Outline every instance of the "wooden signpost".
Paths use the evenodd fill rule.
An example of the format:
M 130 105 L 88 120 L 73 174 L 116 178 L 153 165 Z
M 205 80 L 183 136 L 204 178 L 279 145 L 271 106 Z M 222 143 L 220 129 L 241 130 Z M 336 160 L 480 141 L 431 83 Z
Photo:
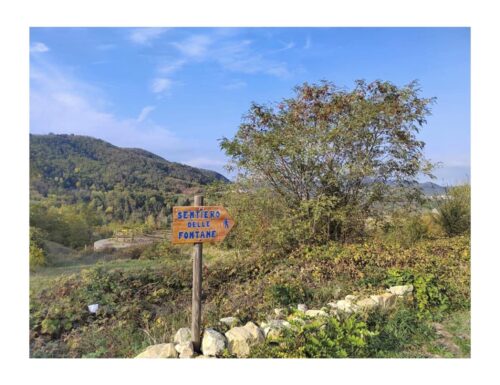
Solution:
M 233 227 L 234 222 L 225 208 L 221 206 L 203 206 L 203 196 L 199 195 L 194 197 L 194 206 L 179 206 L 173 207 L 172 234 L 172 244 L 179 244 L 194 243 L 193 258 L 193 280 L 192 303 L 192 320 L 191 331 L 194 351 L 199 351 L 201 344 L 200 338 L 201 316 L 201 296 L 202 274 L 202 257 L 203 243 L 222 241 Z

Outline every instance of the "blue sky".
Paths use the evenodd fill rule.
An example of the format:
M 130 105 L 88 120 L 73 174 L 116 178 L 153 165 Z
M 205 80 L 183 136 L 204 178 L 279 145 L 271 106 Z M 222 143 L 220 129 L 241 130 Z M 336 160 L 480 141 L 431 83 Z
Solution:
M 273 102 L 292 95 L 292 88 L 298 84 L 326 79 L 350 89 L 356 79 L 389 80 L 401 86 L 415 79 L 419 80 L 423 97 L 438 97 L 432 115 L 419 136 L 426 144 L 425 154 L 431 160 L 443 164 L 436 172 L 437 183 L 453 184 L 468 180 L 470 175 L 470 30 L 466 28 L 30 28 L 30 132 L 35 133 L 71 133 L 94 136 L 123 147 L 139 147 L 153 152 L 169 160 L 215 170 L 227 175 L 223 167 L 227 160 L 219 145 L 219 138 L 233 136 L 252 101 L 263 103 Z

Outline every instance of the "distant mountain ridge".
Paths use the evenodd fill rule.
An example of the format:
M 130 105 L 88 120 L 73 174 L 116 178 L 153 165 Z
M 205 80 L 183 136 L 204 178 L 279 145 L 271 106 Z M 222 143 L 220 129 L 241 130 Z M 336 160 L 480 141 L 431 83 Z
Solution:
M 57 191 L 73 191 L 77 190 L 110 191 L 118 187 L 133 190 L 154 190 L 165 192 L 180 193 L 189 188 L 206 185 L 215 181 L 229 182 L 227 178 L 217 172 L 168 161 L 159 156 L 145 150 L 136 148 L 120 148 L 102 140 L 86 136 L 71 135 L 38 135 L 30 134 L 30 176 L 31 188 L 44 196 Z
M 436 184 L 432 182 L 425 182 L 423 183 L 419 183 L 419 186 L 422 191 L 425 195 L 442 195 L 446 193 L 446 187 Z

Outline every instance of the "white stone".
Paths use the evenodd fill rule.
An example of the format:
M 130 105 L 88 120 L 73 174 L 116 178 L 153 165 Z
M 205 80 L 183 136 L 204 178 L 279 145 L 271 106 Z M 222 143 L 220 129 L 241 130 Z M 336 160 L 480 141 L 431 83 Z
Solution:
M 338 301 L 337 302 L 337 308 L 336 310 L 344 313 L 349 314 L 356 312 L 358 309 L 358 307 L 350 301 L 346 300 L 340 300 Z
M 398 297 L 394 294 L 390 293 L 383 293 L 385 294 L 376 295 L 372 295 L 370 298 L 377 302 L 378 306 L 385 309 L 389 308 L 395 305 L 397 298 Z
M 347 295 L 345 298 L 346 301 L 350 301 L 351 302 L 355 301 L 358 297 L 354 295 Z
M 202 341 L 201 348 L 203 355 L 208 356 L 217 356 L 222 354 L 227 344 L 227 341 L 225 336 L 217 331 L 213 329 L 205 329 L 203 335 Z
M 225 333 L 228 343 L 228 349 L 229 353 L 237 356 L 238 357 L 245 357 L 249 355 L 250 351 L 250 347 L 252 339 L 252 336 L 248 330 L 243 327 L 236 327 L 231 329 Z
M 378 302 L 371 298 L 365 298 L 356 302 L 356 304 L 360 309 L 365 310 L 370 310 L 378 306 Z
M 234 354 L 238 357 L 245 357 L 249 355 L 251 347 L 259 343 L 264 341 L 264 335 L 262 331 L 256 325 L 249 321 L 244 327 L 235 327 L 226 332 L 225 335 L 227 339 L 228 345 L 228 350 L 230 354 Z
M 278 308 L 274 309 L 274 312 L 276 316 L 281 317 L 285 317 L 285 310 L 282 308 Z
M 243 327 L 246 329 L 250 332 L 253 338 L 258 342 L 262 342 L 264 339 L 264 335 L 262 330 L 256 325 L 252 322 L 247 322 L 247 324 Z
M 331 302 L 327 304 L 331 309 L 337 309 L 338 307 L 337 302 Z
M 221 318 L 219 321 L 224 324 L 230 327 L 233 327 L 239 324 L 239 322 L 240 322 L 238 318 L 230 316 L 232 317 L 229 317 Z
M 270 320 L 272 321 L 266 322 L 261 324 L 261 328 L 263 329 L 264 336 L 271 339 L 275 338 L 281 335 L 281 333 L 282 329 L 286 328 L 290 328 L 291 326 L 289 322 L 282 320 Z
M 388 291 L 391 293 L 400 296 L 402 296 L 410 293 L 413 292 L 413 285 L 409 284 L 411 285 L 393 286 L 388 289 Z
M 163 344 L 159 344 L 150 346 L 144 351 L 134 358 L 177 358 L 178 355 L 173 343 L 165 343 Z
M 175 350 L 179 353 L 179 358 L 192 358 L 194 355 L 194 350 L 193 345 L 191 341 L 187 342 L 185 342 L 178 344 L 175 346 Z
M 179 344 L 180 344 L 188 342 L 192 340 L 191 334 L 191 330 L 188 328 L 180 328 L 176 333 L 174 337 L 174 343 Z
M 327 317 L 328 315 L 328 313 L 323 310 L 318 310 L 310 309 L 312 310 L 307 310 L 305 313 L 306 316 L 311 317 Z
M 306 312 L 308 309 L 307 305 L 303 304 L 298 304 L 297 307 L 298 310 L 304 312 Z

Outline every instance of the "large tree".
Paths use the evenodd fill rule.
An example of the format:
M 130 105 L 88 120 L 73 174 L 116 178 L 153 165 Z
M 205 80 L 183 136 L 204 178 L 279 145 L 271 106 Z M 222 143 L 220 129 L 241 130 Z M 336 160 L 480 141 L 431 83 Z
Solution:
M 233 164 L 243 175 L 270 187 L 287 201 L 291 208 L 320 202 L 320 211 L 326 219 L 329 238 L 338 238 L 346 228 L 347 218 L 359 214 L 363 217 L 373 214 L 374 208 L 380 208 L 392 196 L 397 187 L 416 195 L 416 179 L 422 173 L 430 175 L 431 165 L 423 156 L 424 143 L 417 138 L 418 131 L 425 123 L 434 99 L 419 97 L 420 90 L 416 81 L 401 87 L 386 81 L 376 81 L 369 83 L 359 80 L 352 90 L 341 89 L 330 82 L 324 81 L 319 84 L 305 84 L 295 87 L 295 96 L 269 105 L 253 103 L 233 139 L 222 138 L 221 146 L 231 158 Z M 308 213 L 313 215 L 309 205 Z

